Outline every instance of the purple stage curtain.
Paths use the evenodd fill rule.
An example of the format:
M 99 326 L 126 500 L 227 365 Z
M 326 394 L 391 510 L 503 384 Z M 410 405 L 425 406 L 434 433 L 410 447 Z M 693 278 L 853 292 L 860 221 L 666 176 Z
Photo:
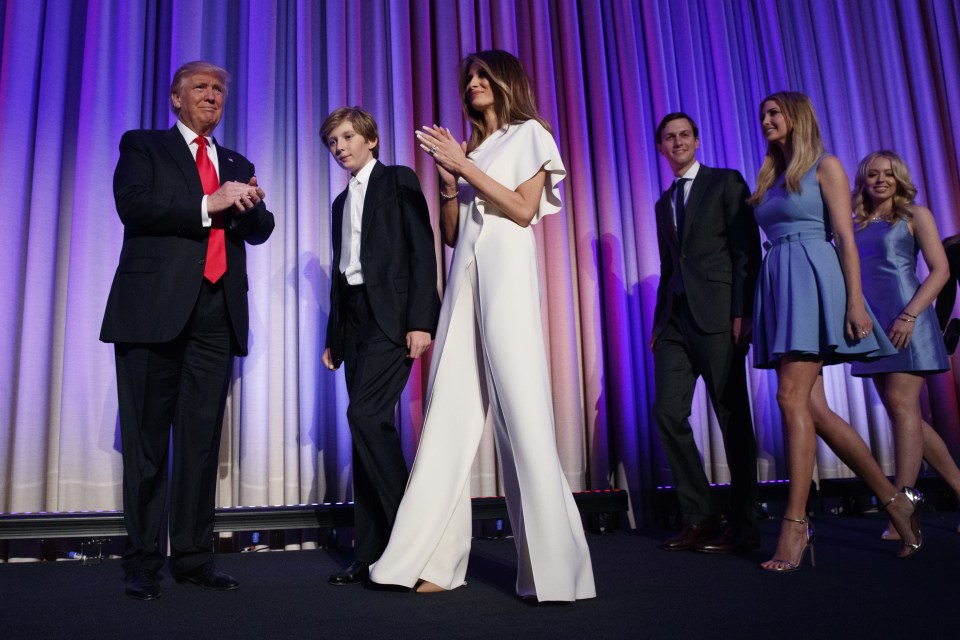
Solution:
M 819 0 L 377 0 L 0 0 L 0 150 L 9 223 L 0 247 L 0 512 L 119 509 L 121 468 L 112 346 L 98 343 L 99 324 L 123 238 L 110 187 L 121 135 L 126 129 L 170 127 L 169 82 L 176 66 L 201 57 L 222 65 L 234 75 L 217 140 L 254 160 L 278 227 L 267 244 L 249 249 L 251 352 L 234 366 L 221 457 L 219 505 L 279 504 L 351 499 L 350 447 L 343 376 L 320 367 L 328 308 L 331 254 L 329 204 L 347 181 L 317 137 L 324 116 L 339 105 L 363 104 L 380 122 L 382 161 L 415 167 L 437 220 L 437 181 L 431 160 L 414 144 L 415 127 L 437 122 L 467 136 L 454 76 L 457 63 L 467 52 L 494 47 L 515 52 L 530 72 L 544 117 L 551 122 L 568 169 L 563 212 L 538 226 L 543 307 L 561 459 L 573 489 L 628 488 L 635 522 L 649 509 L 651 490 L 672 480 L 650 416 L 654 388 L 649 340 L 659 265 L 652 207 L 672 176 L 654 147 L 654 127 L 667 111 L 686 110 L 699 122 L 703 163 L 739 169 L 753 186 L 764 147 L 757 120 L 760 99 L 775 89 L 808 92 L 818 110 L 827 146 L 851 173 L 862 156 L 878 148 L 895 148 L 905 159 L 944 236 L 960 232 L 960 127 L 960 13 L 952 0 L 847 2 Z M 871 387 L 838 365 L 825 373 L 830 404 L 864 436 L 888 473 L 894 470 L 889 422 Z M 750 371 L 761 479 L 787 477 L 773 373 Z M 929 380 L 929 412 L 955 453 L 960 452 L 958 378 L 949 372 Z M 728 480 L 720 433 L 702 390 L 697 391 L 691 420 L 711 479 Z M 397 412 L 407 458 L 414 454 L 422 418 L 426 363 L 416 369 Z M 499 493 L 497 459 L 489 432 L 474 463 L 473 494 Z M 818 448 L 819 477 L 852 475 L 826 447 Z M 448 265 L 450 254 L 437 241 L 437 256 Z

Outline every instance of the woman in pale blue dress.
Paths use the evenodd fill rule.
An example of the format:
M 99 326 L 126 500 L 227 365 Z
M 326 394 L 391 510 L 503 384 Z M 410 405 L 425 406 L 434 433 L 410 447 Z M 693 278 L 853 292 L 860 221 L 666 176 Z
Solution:
M 795 571 L 816 535 L 806 516 L 806 506 L 814 465 L 817 434 L 872 489 L 905 542 L 900 556 L 911 555 L 922 544 L 917 516 L 922 496 L 909 486 L 898 492 L 883 473 L 859 434 L 827 406 L 821 373 L 824 365 L 891 355 L 895 350 L 882 332 L 873 332 L 874 321 L 862 295 L 859 264 L 849 206 L 849 183 L 839 159 L 825 154 L 818 123 L 808 96 L 794 92 L 778 92 L 765 99 L 760 106 L 760 122 L 768 147 L 751 201 L 758 222 L 772 244 L 762 263 L 754 310 L 754 357 L 757 368 L 776 368 L 778 379 L 777 401 L 782 414 L 790 479 L 788 499 L 776 552 L 762 567 L 771 571 Z
M 926 459 L 960 499 L 960 471 L 941 437 L 920 415 L 920 395 L 925 375 L 950 370 L 950 364 L 932 303 L 949 276 L 949 264 L 932 214 L 928 208 L 913 203 L 917 192 L 904 161 L 892 151 L 877 151 L 866 156 L 859 164 L 853 195 L 854 222 L 856 226 L 856 240 L 862 267 L 864 294 L 881 327 L 898 350 L 897 354 L 871 362 L 853 363 L 852 375 L 871 377 L 891 419 L 895 441 L 896 472 L 895 486 L 912 486 L 918 477 L 922 458 Z M 918 249 L 930 271 L 921 283 L 916 272 Z M 900 540 L 896 531 L 887 526 L 883 539 Z

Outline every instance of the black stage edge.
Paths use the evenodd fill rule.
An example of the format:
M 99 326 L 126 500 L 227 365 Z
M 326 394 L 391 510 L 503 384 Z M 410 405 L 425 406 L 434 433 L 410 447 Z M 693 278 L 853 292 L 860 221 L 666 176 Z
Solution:
M 821 514 L 829 512 L 841 515 L 857 516 L 876 510 L 879 505 L 868 486 L 858 478 L 821 479 L 817 482 L 812 481 L 807 510 Z M 675 489 L 671 486 L 658 486 L 652 496 L 653 514 L 653 525 L 658 528 L 679 528 L 680 511 Z M 921 475 L 915 485 L 925 495 L 925 504 L 938 510 L 952 510 L 959 506 L 948 485 L 938 475 Z M 759 500 L 762 516 L 773 515 L 776 510 L 773 505 L 785 505 L 789 486 L 789 480 L 759 482 Z M 729 496 L 729 484 L 710 484 L 711 501 L 717 511 L 723 512 Z
M 353 525 L 353 503 L 324 503 L 265 507 L 243 507 L 221 508 L 216 509 L 215 532 L 223 532 L 344 527 Z M 0 514 L 0 539 L 24 539 L 126 535 L 121 511 L 103 512 L 33 513 Z M 627 493 L 622 490 L 599 490 L 573 493 L 576 502 L 582 516 L 609 515 L 609 521 L 615 523 L 619 514 L 628 511 Z M 507 519 L 506 500 L 501 497 L 478 497 L 472 499 L 473 520 Z
M 224 593 L 175 582 L 166 566 L 161 572 L 162 599 L 148 603 L 125 597 L 121 562 L 112 558 L 90 566 L 78 561 L 7 563 L 0 566 L 0 638 L 9 639 L 54 638 L 107 640 L 205 638 L 234 640 L 288 638 L 390 640 L 541 640 L 633 639 L 732 640 L 888 640 L 957 638 L 957 583 L 960 572 L 960 512 L 922 513 L 924 547 L 908 561 L 895 558 L 897 544 L 880 540 L 887 519 L 877 512 L 863 517 L 816 516 L 816 568 L 807 562 L 794 574 L 770 574 L 757 566 L 774 554 L 780 520 L 761 521 L 762 549 L 745 555 L 713 555 L 691 552 L 668 552 L 657 548 L 668 532 L 624 529 L 612 535 L 587 535 L 599 597 L 564 606 L 530 606 L 515 596 L 517 550 L 513 539 L 474 539 L 465 586 L 445 594 L 419 594 L 327 585 L 327 577 L 353 561 L 350 549 L 328 548 L 305 551 L 218 553 L 217 566 L 241 581 L 240 589 Z

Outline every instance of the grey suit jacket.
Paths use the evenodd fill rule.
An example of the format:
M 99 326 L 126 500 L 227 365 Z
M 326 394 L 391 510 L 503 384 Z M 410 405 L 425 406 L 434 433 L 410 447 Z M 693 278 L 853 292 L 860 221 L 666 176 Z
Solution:
M 758 227 L 751 207 L 745 202 L 750 193 L 741 174 L 735 170 L 710 168 L 702 164 L 687 198 L 683 238 L 678 238 L 671 205 L 673 188 L 664 192 L 655 207 L 661 270 L 654 321 L 653 336 L 658 336 L 671 316 L 673 300 L 673 279 L 680 278 L 691 313 L 699 329 L 707 333 L 718 333 L 731 330 L 733 317 L 752 317 L 754 293 L 761 259 Z

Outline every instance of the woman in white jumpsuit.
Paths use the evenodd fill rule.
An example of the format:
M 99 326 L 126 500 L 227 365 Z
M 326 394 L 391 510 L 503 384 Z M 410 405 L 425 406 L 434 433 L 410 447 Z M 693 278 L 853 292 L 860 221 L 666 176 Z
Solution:
M 518 552 L 517 595 L 542 601 L 572 601 L 596 596 L 590 557 L 579 513 L 557 456 L 552 400 L 541 321 L 536 245 L 531 225 L 561 208 L 558 184 L 566 174 L 556 144 L 536 110 L 528 79 L 518 59 L 506 52 L 493 50 L 472 54 L 462 61 L 459 82 L 465 111 L 472 124 L 472 139 L 462 147 L 446 128 L 432 126 L 417 133 L 421 148 L 434 156 L 441 179 L 441 225 L 445 243 L 456 247 L 443 301 L 429 377 L 425 421 L 416 458 L 386 551 L 370 569 L 370 579 L 376 583 L 416 587 L 418 591 L 450 590 L 464 584 L 471 542 L 472 525 L 469 480 L 488 408 L 492 415 L 509 515 Z

